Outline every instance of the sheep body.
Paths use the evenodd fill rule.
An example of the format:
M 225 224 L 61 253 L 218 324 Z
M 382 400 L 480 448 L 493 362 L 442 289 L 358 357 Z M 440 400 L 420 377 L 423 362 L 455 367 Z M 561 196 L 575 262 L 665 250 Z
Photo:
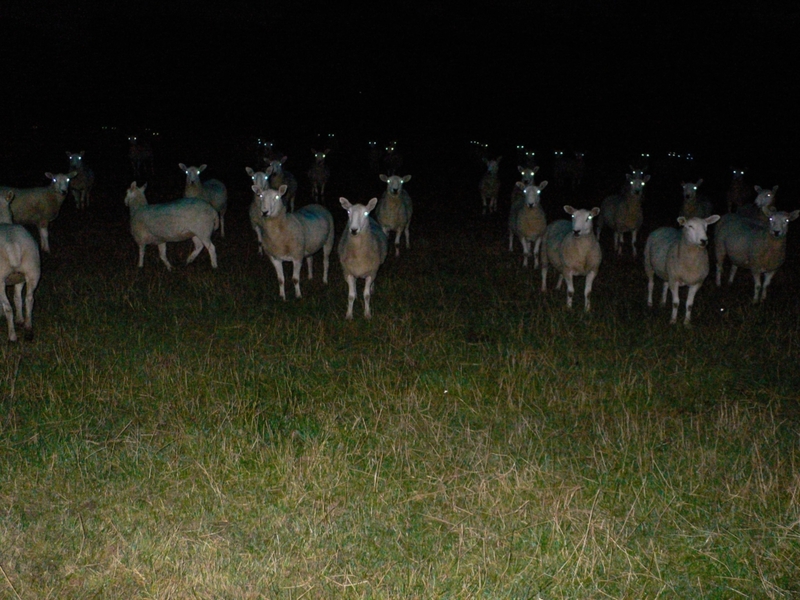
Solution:
M 348 307 L 345 319 L 352 319 L 354 302 L 357 294 L 357 278 L 365 279 L 363 294 L 365 319 L 371 318 L 370 301 L 372 291 L 378 270 L 385 260 L 388 249 L 388 240 L 380 225 L 369 215 L 378 203 L 378 198 L 372 198 L 366 206 L 360 204 L 352 205 L 347 199 L 342 197 L 339 202 L 348 213 L 348 223 L 339 241 L 338 250 L 339 257 L 348 287 Z
M 546 180 L 537 185 L 531 184 L 525 185 L 523 181 L 517 182 L 515 188 L 523 190 L 523 198 L 513 203 L 509 214 L 509 251 L 513 251 L 513 238 L 517 237 L 522 245 L 524 254 L 523 267 L 527 267 L 529 257 L 531 253 L 531 244 L 533 243 L 534 268 L 538 268 L 541 241 L 547 226 L 546 217 L 541 205 L 540 192 L 549 184 Z
M 293 262 L 293 274 L 292 279 L 297 299 L 301 297 L 300 282 L 300 273 L 303 259 L 306 259 L 309 280 L 313 278 L 313 255 L 319 251 L 323 250 L 323 284 L 328 282 L 329 258 L 334 242 L 333 218 L 329 211 L 319 204 L 308 205 L 293 213 L 287 213 L 283 197 L 286 192 L 286 185 L 282 185 L 278 190 L 260 188 L 254 185 L 251 189 L 260 197 L 263 219 L 262 226 L 264 252 L 269 256 L 278 277 L 280 298 L 286 300 L 283 261 Z
M 755 285 L 753 303 L 764 301 L 767 295 L 767 289 L 775 273 L 785 261 L 786 251 L 786 240 L 789 224 L 800 216 L 800 209 L 791 212 L 777 211 L 770 205 L 762 210 L 767 221 L 744 217 L 737 213 L 730 213 L 723 216 L 716 230 L 715 238 L 716 270 L 716 285 L 720 287 L 725 257 L 729 258 L 732 265 L 728 282 L 732 283 L 738 267 L 747 268 L 752 272 Z
M 322 152 L 318 152 L 312 149 L 314 156 L 314 162 L 308 172 L 308 176 L 311 183 L 312 191 L 312 196 L 315 202 L 319 203 L 324 197 L 325 187 L 330 175 L 330 171 L 325 162 L 326 157 L 330 150 L 328 149 Z
M 56 219 L 68 192 L 70 180 L 76 173 L 72 171 L 67 174 L 52 174 L 48 172 L 44 175 L 51 180 L 51 184 L 45 187 L 23 188 L 0 187 L 0 193 L 4 195 L 9 191 L 13 191 L 13 199 L 10 204 L 10 209 L 14 223 L 34 225 L 39 229 L 41 250 L 50 253 L 48 225 Z
M 7 320 L 8 338 L 12 343 L 18 340 L 14 322 L 23 324 L 25 339 L 33 339 L 32 316 L 34 301 L 34 292 L 38 284 L 41 274 L 39 249 L 34 239 L 22 225 L 12 224 L 9 202 L 13 199 L 14 191 L 7 191 L 0 199 L 0 304 Z M 8 285 L 14 285 L 14 305 L 16 312 L 16 317 L 7 296 L 6 289 Z M 25 288 L 25 301 L 23 306 L 22 289 Z
M 609 195 L 602 203 L 600 209 L 600 217 L 598 221 L 597 236 L 598 242 L 604 225 L 610 227 L 614 233 L 614 250 L 621 255 L 624 234 L 630 232 L 633 257 L 637 257 L 636 241 L 638 232 L 643 222 L 642 204 L 645 184 L 650 179 L 650 175 L 640 175 L 644 172 L 640 171 L 634 174 L 626 175 L 627 183 L 622 194 Z
M 219 213 L 220 231 L 221 238 L 225 237 L 224 217 L 227 210 L 228 200 L 228 195 L 226 187 L 223 182 L 217 179 L 210 179 L 202 182 L 199 175 L 207 168 L 207 164 L 203 164 L 198 167 L 193 166 L 189 167 L 180 162 L 178 167 L 186 173 L 186 181 L 184 193 L 184 198 L 198 198 L 204 200 L 209 204 Z
M 662 305 L 666 304 L 667 289 L 671 290 L 672 308 L 671 323 L 676 323 L 679 306 L 679 287 L 688 286 L 684 324 L 689 326 L 695 295 L 702 285 L 709 273 L 708 245 L 707 227 L 720 219 L 719 215 L 711 215 L 705 218 L 694 217 L 688 218 L 682 216 L 677 218 L 682 230 L 670 227 L 663 227 L 655 230 L 649 235 L 645 245 L 644 256 L 645 271 L 648 278 L 648 307 L 653 305 L 654 276 L 656 275 L 664 281 L 661 300 Z
M 744 181 L 745 169 L 732 169 L 732 177 L 730 185 L 726 193 L 727 208 L 729 212 L 738 212 L 741 207 L 749 203 L 752 193 L 750 189 Z
M 556 287 L 559 290 L 564 279 L 567 283 L 567 306 L 571 308 L 574 291 L 573 277 L 577 276 L 586 276 L 584 293 L 585 303 L 585 311 L 590 311 L 590 293 L 602 259 L 602 252 L 598 241 L 594 234 L 592 221 L 602 209 L 596 207 L 590 210 L 582 209 L 578 210 L 568 205 L 563 209 L 572 216 L 572 221 L 558 220 L 548 225 L 543 240 L 543 250 L 541 258 L 542 292 L 547 292 L 546 282 L 549 265 L 553 265 L 560 274 Z
M 495 159 L 489 160 L 484 158 L 483 161 L 486 166 L 487 170 L 479 182 L 479 189 L 482 201 L 483 214 L 492 213 L 496 212 L 500 186 L 500 183 L 498 175 L 499 165 L 502 159 L 502 155 Z
M 187 259 L 186 264 L 191 263 L 205 247 L 208 251 L 212 268 L 217 268 L 217 257 L 215 247 L 211 241 L 212 232 L 219 227 L 220 217 L 216 210 L 204 200 L 197 198 L 184 198 L 161 204 L 148 204 L 145 194 L 147 184 L 138 188 L 134 180 L 126 193 L 125 204 L 130 209 L 130 230 L 139 250 L 138 268 L 143 268 L 146 245 L 154 244 L 158 246 L 160 258 L 169 271 L 173 269 L 166 256 L 166 243 L 191 239 L 194 244 L 194 249 Z
M 94 172 L 84 164 L 83 159 L 85 152 L 71 153 L 67 151 L 70 163 L 70 170 L 76 173 L 70 182 L 70 188 L 77 207 L 80 211 L 88 208 L 90 201 L 91 193 L 94 183 Z
M 407 249 L 410 249 L 410 224 L 413 212 L 413 207 L 411 198 L 402 186 L 410 180 L 412 176 L 408 175 L 402 177 L 395 175 L 388 175 L 380 174 L 379 179 L 387 184 L 387 188 L 379 200 L 377 208 L 377 220 L 386 235 L 391 231 L 395 231 L 395 255 L 399 257 L 400 237 L 404 233 Z

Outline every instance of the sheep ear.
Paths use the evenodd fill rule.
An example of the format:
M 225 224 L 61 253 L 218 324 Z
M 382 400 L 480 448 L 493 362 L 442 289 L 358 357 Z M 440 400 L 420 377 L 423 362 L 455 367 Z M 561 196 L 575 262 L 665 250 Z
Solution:
M 780 186 L 776 185 L 772 188 L 772 192 L 775 193 L 776 193 L 779 187 Z
M 137 189 L 137 182 L 135 181 L 133 181 L 130 186 L 129 189 L 132 191 L 136 189 Z
M 402 180 L 403 183 L 406 183 L 411 180 L 412 176 L 411 175 L 407 175 L 403 177 Z
M 14 197 L 14 191 L 12 190 L 8 190 L 5 197 L 6 202 L 10 204 L 12 201 Z
M 705 219 L 706 224 L 709 225 L 715 223 L 721 219 L 720 215 L 715 214 L 710 216 Z
M 517 168 L 518 172 L 522 173 L 524 171 L 524 167 L 518 165 Z
M 754 189 L 757 193 L 761 193 L 762 189 L 761 186 L 755 184 Z
M 352 206 L 352 204 L 344 197 L 340 197 L 339 201 L 341 205 L 345 210 L 349 210 Z
M 703 182 L 703 180 L 701 177 L 695 184 L 696 186 L 700 186 Z
M 646 174 L 642 179 L 642 181 L 646 183 L 647 182 L 649 181 L 651 177 L 650 174 Z
M 313 147 L 311 150 L 312 154 L 316 155 L 317 153 L 317 152 Z
M 536 174 L 539 170 L 539 165 L 538 165 L 533 168 L 533 173 Z
M 388 178 L 387 175 L 381 174 L 380 173 L 379 178 L 380 180 L 384 182 L 388 182 Z
M 179 168 L 183 171 L 187 171 L 188 169 L 188 167 L 183 163 L 179 163 Z
M 687 223 L 687 219 L 683 216 L 679 216 L 677 219 L 678 224 L 682 227 Z
M 48 172 L 46 172 L 45 175 L 45 177 L 52 180 L 53 178 L 54 180 L 54 175 L 52 173 Z
M 373 197 L 368 203 L 366 208 L 368 212 L 372 212 L 377 204 L 378 203 L 378 199 L 377 197 Z
M 793 221 L 800 217 L 800 209 L 791 212 L 788 216 L 789 221 Z
M 540 191 L 544 189 L 548 184 L 548 182 L 547 180 L 543 180 L 538 186 Z
M 198 167 L 198 173 L 203 172 L 207 167 L 206 163 L 199 166 L 201 167 Z
M 245 167 L 247 174 L 252 177 L 254 174 L 255 173 L 253 169 L 248 166 L 249 167 Z
M 286 192 L 288 188 L 289 187 L 285 184 L 284 184 L 279 187 L 278 192 L 280 196 L 283 196 Z
M 326 150 L 322 153 L 326 155 L 332 151 L 329 149 L 324 149 Z
M 590 212 L 593 217 L 598 215 L 600 212 L 600 208 L 598 207 L 594 207 Z
M 525 186 L 525 184 L 521 181 L 517 181 L 515 184 L 517 188 L 521 189 L 519 190 L 524 190 Z
M 144 192 L 145 192 L 146 189 L 148 184 L 146 183 L 139 188 L 139 191 Z
M 569 205 L 565 205 L 563 208 L 565 212 L 571 215 L 575 213 L 575 209 L 571 206 Z

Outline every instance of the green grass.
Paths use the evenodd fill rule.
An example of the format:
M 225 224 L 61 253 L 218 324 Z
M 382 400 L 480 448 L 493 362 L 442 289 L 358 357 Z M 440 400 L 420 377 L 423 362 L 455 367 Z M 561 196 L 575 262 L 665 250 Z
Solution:
M 115 224 L 106 244 L 65 244 L 68 217 L 56 223 L 34 314 L 36 341 L 0 347 L 0 598 L 787 598 L 800 594 L 800 434 L 797 405 L 800 321 L 796 302 L 797 261 L 791 256 L 762 306 L 750 306 L 751 280 L 743 273 L 732 288 L 717 290 L 709 280 L 696 298 L 693 327 L 670 326 L 668 310 L 645 308 L 645 276 L 631 259 L 607 256 L 595 286 L 592 314 L 566 309 L 564 290 L 541 295 L 538 271 L 521 269 L 521 255 L 508 255 L 502 223 L 464 229 L 454 236 L 420 225 L 411 251 L 388 259 L 377 279 L 372 321 L 364 321 L 359 298 L 354 322 L 345 322 L 346 287 L 335 259 L 327 288 L 318 280 L 302 282 L 304 298 L 280 302 L 272 265 L 257 256 L 243 209 L 229 217 L 229 240 L 217 241 L 221 269 L 212 273 L 205 252 L 192 266 L 180 266 L 189 244 L 169 247 L 176 271 L 168 274 L 150 249 L 141 273 L 124 223 Z

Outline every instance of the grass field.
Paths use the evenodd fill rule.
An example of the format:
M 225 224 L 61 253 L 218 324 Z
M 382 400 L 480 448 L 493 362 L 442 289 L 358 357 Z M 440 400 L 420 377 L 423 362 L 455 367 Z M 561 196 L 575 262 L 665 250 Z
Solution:
M 34 317 L 35 341 L 0 345 L 0 598 L 788 598 L 800 595 L 800 331 L 798 225 L 790 233 L 790 254 L 762 306 L 751 306 L 752 280 L 747 273 L 719 291 L 709 279 L 696 298 L 692 327 L 669 326 L 669 309 L 647 310 L 644 269 L 628 255 L 612 256 L 607 235 L 590 314 L 566 309 L 564 291 L 541 293 L 539 271 L 521 269 L 521 251 L 509 254 L 504 218 L 479 218 L 476 172 L 469 171 L 451 188 L 456 168 L 438 178 L 422 173 L 406 186 L 416 203 L 411 250 L 389 258 L 378 275 L 370 322 L 363 319 L 360 297 L 354 322 L 345 322 L 346 286 L 334 253 L 329 285 L 303 279 L 303 298 L 280 302 L 273 267 L 259 255 L 247 219 L 246 162 L 225 174 L 232 194 L 225 241 L 215 237 L 221 268 L 212 272 L 205 251 L 192 265 L 182 266 L 191 244 L 170 245 L 173 273 L 167 273 L 151 247 L 140 272 L 123 204 L 126 174 L 99 179 L 96 205 L 84 216 L 67 204 L 51 231 L 52 256 L 45 256 Z M 345 213 L 331 201 L 340 194 L 358 202 L 380 193 L 381 185 L 339 179 L 328 196 L 340 232 Z M 150 186 L 153 199 L 167 198 L 183 181 L 177 167 Z M 470 207 L 453 223 L 448 211 L 462 201 Z M 557 216 L 558 189 L 542 194 Z

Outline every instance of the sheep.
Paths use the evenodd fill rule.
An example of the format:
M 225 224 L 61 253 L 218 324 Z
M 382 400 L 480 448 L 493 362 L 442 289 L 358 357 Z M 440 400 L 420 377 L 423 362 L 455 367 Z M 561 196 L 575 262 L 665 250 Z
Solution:
M 255 231 L 257 238 L 259 255 L 263 255 L 262 215 L 260 197 L 254 193 L 249 209 L 249 215 L 251 226 Z M 251 177 L 252 185 L 264 189 L 269 188 L 269 177 L 272 172 L 271 167 L 267 167 L 266 171 L 255 171 L 249 167 L 245 167 L 247 174 Z
M 565 186 L 567 182 L 569 163 L 568 159 L 563 150 L 555 150 L 552 167 L 553 171 L 553 175 L 556 185 L 559 189 Z
M 563 210 L 572 216 L 572 221 L 558 220 L 548 225 L 543 240 L 543 250 L 541 258 L 542 292 L 546 294 L 547 288 L 546 282 L 549 264 L 553 264 L 560 274 L 555 288 L 559 290 L 564 279 L 567 283 L 567 307 L 571 308 L 574 291 L 573 278 L 577 275 L 586 277 L 584 293 L 586 313 L 590 311 L 590 295 L 593 283 L 602 260 L 602 253 L 599 242 L 594 234 L 592 221 L 602 210 L 596 206 L 590 210 L 574 208 L 566 204 Z
M 190 264 L 205 247 L 208 251 L 212 268 L 217 269 L 217 257 L 215 247 L 211 241 L 212 232 L 220 226 L 220 218 L 218 212 L 204 200 L 197 198 L 184 198 L 161 204 L 149 205 L 145 196 L 146 183 L 139 188 L 134 180 L 127 191 L 124 201 L 130 212 L 130 230 L 139 250 L 138 268 L 143 268 L 146 245 L 153 244 L 158 246 L 160 258 L 170 272 L 173 268 L 166 256 L 166 243 L 191 239 L 194 244 L 194 251 L 187 257 L 186 265 Z
M 666 304 L 667 289 L 671 290 L 672 304 L 671 324 L 676 324 L 679 305 L 679 288 L 684 285 L 689 287 L 686 303 L 684 325 L 689 326 L 694 298 L 709 273 L 708 243 L 707 226 L 719 221 L 720 216 L 715 214 L 704 218 L 679 216 L 677 220 L 682 229 L 663 227 L 655 230 L 649 235 L 645 245 L 644 256 L 645 271 L 648 278 L 648 306 L 653 307 L 654 274 L 664 281 L 661 300 L 661 306 Z
M 395 175 L 397 173 L 401 170 L 403 163 L 403 158 L 398 149 L 398 142 L 395 140 L 389 143 L 385 149 L 385 150 L 382 160 L 384 167 L 389 176 Z
M 146 176 L 152 177 L 154 172 L 153 163 L 153 150 L 151 145 L 147 140 L 143 140 L 135 136 L 129 136 L 128 140 L 129 144 L 129 160 L 131 165 L 132 175 L 134 179 L 139 180 Z
M 338 250 L 339 257 L 348 287 L 348 306 L 345 318 L 349 320 L 353 319 L 353 307 L 357 292 L 357 279 L 361 278 L 365 279 L 363 294 L 365 319 L 371 319 L 370 300 L 372 291 L 377 273 L 386 258 L 388 249 L 388 239 L 382 229 L 374 219 L 369 216 L 378 203 L 377 197 L 371 199 L 366 206 L 359 204 L 354 205 L 342 196 L 339 201 L 348 214 L 348 223 L 339 241 Z
M 524 191 L 524 187 L 534 184 L 534 179 L 536 174 L 539 170 L 539 166 L 529 167 L 522 165 L 518 165 L 517 169 L 520 174 L 521 182 L 523 184 L 522 188 L 516 185 L 512 188 L 511 201 L 511 205 L 519 201 L 524 202 L 525 198 Z
M 24 226 L 13 224 L 9 204 L 14 197 L 14 191 L 8 190 L 0 199 L 0 304 L 7 320 L 8 338 L 11 343 L 18 340 L 15 328 L 15 321 L 24 326 L 24 339 L 33 340 L 32 316 L 34 303 L 34 292 L 38 284 L 41 274 L 39 249 L 34 239 Z M 8 285 L 14 285 L 14 302 L 16 318 L 7 296 L 6 289 Z M 22 295 L 23 286 L 26 292 L 24 307 Z
M 487 170 L 479 182 L 479 189 L 482 201 L 483 214 L 492 213 L 496 212 L 500 186 L 500 182 L 498 176 L 499 165 L 502 159 L 502 155 L 492 160 L 486 159 L 482 160 L 486 166 Z
M 517 236 L 523 248 L 524 256 L 523 267 L 527 267 L 529 257 L 531 253 L 531 241 L 533 244 L 534 268 L 539 268 L 540 245 L 547 226 L 545 214 L 541 206 L 541 191 L 548 185 L 548 181 L 544 180 L 537 186 L 532 183 L 526 185 L 523 181 L 517 182 L 515 187 L 523 190 L 524 198 L 512 204 L 509 216 L 509 252 L 513 251 L 513 238 Z
M 329 258 L 334 242 L 333 218 L 329 211 L 319 204 L 308 205 L 293 213 L 287 213 L 283 197 L 287 190 L 285 183 L 278 190 L 261 188 L 255 185 L 251 188 L 260 198 L 263 219 L 262 223 L 263 245 L 264 251 L 269 257 L 276 271 L 279 285 L 279 296 L 286 301 L 283 261 L 293 262 L 293 280 L 296 298 L 301 298 L 300 281 L 300 273 L 303 259 L 306 259 L 309 280 L 313 278 L 313 255 L 319 251 L 323 250 L 323 283 L 328 283 Z
M 376 174 L 380 172 L 381 166 L 380 164 L 382 155 L 382 151 L 377 141 L 368 141 L 368 155 L 367 155 L 369 171 Z
M 683 195 L 683 202 L 680 215 L 689 219 L 693 217 L 704 219 L 713 213 L 713 207 L 711 201 L 707 198 L 703 196 L 698 196 L 697 191 L 699 186 L 704 182 L 702 178 L 694 182 L 681 182 L 681 186 Z
M 281 156 L 275 149 L 274 141 L 261 138 L 257 138 L 257 149 L 256 162 L 259 166 L 268 167 L 273 160 L 279 160 Z
M 314 155 L 314 163 L 308 172 L 308 177 L 311 182 L 312 192 L 312 196 L 315 202 L 319 202 L 324 198 L 325 186 L 330 176 L 330 172 L 328 167 L 325 163 L 326 156 L 330 153 L 330 149 L 319 152 L 314 149 L 311 150 Z
M 0 193 L 5 194 L 8 190 L 13 191 L 13 201 L 9 204 L 14 223 L 35 225 L 39 229 L 41 249 L 45 252 L 50 253 L 48 225 L 56 219 L 68 192 L 70 181 L 76 174 L 75 170 L 65 174 L 53 174 L 48 172 L 44 175 L 52 181 L 48 187 L 18 188 L 0 187 Z
M 225 236 L 225 222 L 224 218 L 227 210 L 228 199 L 228 195 L 226 187 L 223 182 L 217 179 L 210 179 L 204 182 L 200 178 L 200 173 L 206 169 L 207 165 L 203 164 L 198 167 L 193 166 L 188 167 L 183 163 L 179 163 L 179 168 L 186 174 L 186 182 L 184 192 L 184 197 L 189 198 L 198 198 L 207 202 L 219 213 L 220 229 L 220 234 L 223 239 Z
M 728 212 L 738 212 L 740 208 L 750 202 L 751 192 L 743 179 L 746 169 L 736 169 L 731 166 L 732 174 L 731 182 L 726 194 Z
M 623 193 L 609 196 L 602 201 L 600 217 L 598 221 L 597 236 L 598 242 L 604 225 L 610 227 L 614 232 L 614 249 L 618 255 L 622 255 L 623 235 L 628 232 L 632 233 L 631 244 L 633 256 L 637 257 L 636 241 L 638 232 L 643 222 L 642 204 L 645 184 L 650 179 L 650 175 L 644 175 L 640 178 L 628 173 L 627 183 Z
M 298 186 L 298 183 L 293 174 L 283 169 L 283 165 L 288 157 L 284 155 L 282 158 L 271 161 L 269 167 L 272 169 L 269 182 L 271 188 L 277 190 L 284 184 L 288 187 L 285 195 L 281 194 L 287 204 L 290 212 L 294 212 L 295 208 L 295 199 Z
M 94 183 L 94 172 L 83 164 L 83 158 L 85 153 L 83 150 L 77 153 L 66 152 L 70 162 L 70 171 L 75 171 L 76 175 L 71 179 L 70 186 L 78 210 L 86 209 L 89 205 L 91 193 Z
M 757 195 L 753 203 L 748 203 L 741 206 L 736 213 L 744 217 L 765 221 L 769 218 L 769 213 L 764 211 L 764 209 L 773 206 L 775 202 L 775 196 L 778 189 L 777 185 L 770 189 L 762 189 L 761 186 L 755 185 L 754 189 Z
M 413 210 L 412 201 L 408 193 L 402 188 L 403 184 L 411 180 L 411 175 L 402 176 L 380 174 L 379 179 L 387 184 L 387 189 L 380 198 L 377 209 L 377 220 L 386 235 L 391 231 L 395 231 L 395 256 L 399 256 L 400 238 L 404 232 L 407 249 L 410 249 L 410 226 Z
M 762 210 L 767 221 L 744 217 L 737 213 L 731 213 L 724 215 L 716 229 L 715 242 L 715 251 L 717 264 L 716 273 L 716 285 L 720 287 L 725 257 L 729 258 L 732 264 L 728 284 L 732 283 L 738 267 L 748 268 L 752 273 L 755 285 L 753 303 L 763 302 L 767 295 L 767 289 L 776 271 L 785 261 L 787 236 L 789 223 L 800 217 L 800 210 L 795 210 L 790 213 L 778 211 L 773 206 L 766 206 Z M 761 278 L 763 273 L 763 285 Z

